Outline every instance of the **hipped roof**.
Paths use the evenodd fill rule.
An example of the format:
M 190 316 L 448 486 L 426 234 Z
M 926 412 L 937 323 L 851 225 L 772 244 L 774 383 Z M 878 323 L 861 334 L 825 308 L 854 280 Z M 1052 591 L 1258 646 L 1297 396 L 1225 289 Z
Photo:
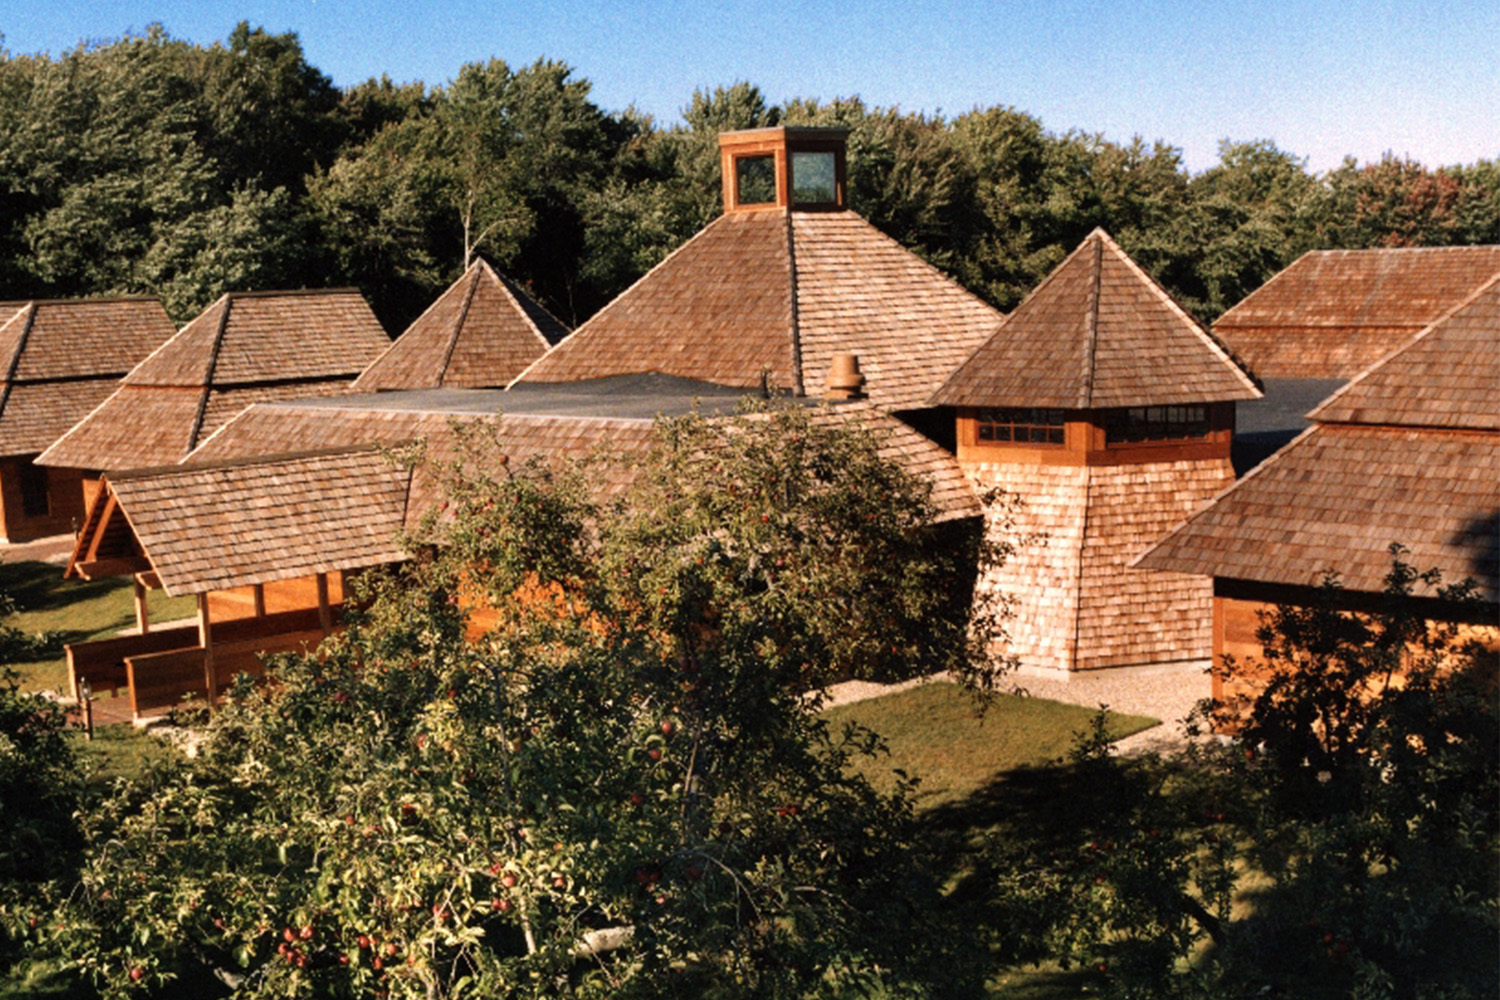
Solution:
M 144 297 L 62 300 L 4 304 L 2 311 L 9 317 L 0 321 L 0 453 L 13 455 L 40 452 L 107 398 L 118 386 L 118 379 L 175 333 L 159 301 Z
M 853 213 L 761 210 L 727 214 L 709 225 L 520 375 L 521 382 L 562 382 L 652 371 L 729 386 L 754 388 L 765 378 L 800 395 L 821 396 L 833 353 L 858 354 L 870 400 L 887 411 L 920 408 L 948 374 L 995 329 L 1002 315 Z
M 1309 415 L 1313 420 L 1326 422 L 1438 427 L 1500 431 L 1500 272 L 1491 280 L 1444 317 L 1325 401 Z
M 254 401 L 328 395 L 342 391 L 390 342 L 359 292 L 349 289 L 330 290 L 226 294 L 132 369 L 118 389 L 38 457 L 39 464 L 94 469 L 141 468 L 177 462 L 226 419 Z
M 1500 245 L 1309 251 L 1221 316 L 1214 325 L 1215 332 L 1264 378 L 1352 378 L 1404 343 L 1411 335 L 1440 318 L 1500 271 Z
M 1095 229 L 1013 312 L 998 331 L 977 349 L 932 398 L 933 405 L 977 407 L 1045 407 L 1080 409 L 1211 402 L 1260 398 L 1261 393 L 1252 376 L 1101 229 Z
M 354 391 L 365 391 L 446 387 L 469 388 L 504 386 L 569 332 L 568 328 L 535 302 L 516 284 L 494 271 L 484 260 L 478 258 L 355 382 Z
M 1272 583 L 1313 586 L 1326 568 L 1337 570 L 1351 590 L 1378 591 L 1390 566 L 1388 547 L 1396 542 L 1409 549 L 1408 561 L 1418 569 L 1439 568 L 1449 583 L 1473 576 L 1488 601 L 1500 596 L 1497 568 L 1500 533 L 1500 415 L 1495 389 L 1500 383 L 1500 280 L 1496 280 L 1330 398 L 1311 415 L 1319 423 L 1257 468 L 1138 559 L 1137 566 Z

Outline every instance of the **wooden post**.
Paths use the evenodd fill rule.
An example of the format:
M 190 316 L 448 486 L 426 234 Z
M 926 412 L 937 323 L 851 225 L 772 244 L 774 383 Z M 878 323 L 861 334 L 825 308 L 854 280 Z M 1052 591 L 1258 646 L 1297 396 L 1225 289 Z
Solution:
M 86 741 L 92 741 L 94 737 L 93 707 L 92 703 L 93 697 L 92 688 L 86 677 L 78 682 L 78 696 L 81 709 L 81 719 L 84 729 Z
M 140 635 L 149 634 L 150 626 L 147 602 L 147 589 L 142 580 L 140 574 L 135 574 L 133 578 L 134 582 L 134 596 L 136 617 Z
M 204 652 L 204 663 L 207 697 L 211 711 L 217 697 L 217 686 L 212 641 L 212 632 L 210 619 L 208 593 L 197 594 L 199 640 Z
M 317 573 L 316 578 L 318 605 L 320 626 L 325 637 L 330 634 L 332 630 L 331 613 L 329 601 L 329 593 L 328 578 L 326 573 Z
M 266 613 L 265 592 L 264 583 L 257 583 L 252 586 L 254 614 L 256 618 L 265 617 Z

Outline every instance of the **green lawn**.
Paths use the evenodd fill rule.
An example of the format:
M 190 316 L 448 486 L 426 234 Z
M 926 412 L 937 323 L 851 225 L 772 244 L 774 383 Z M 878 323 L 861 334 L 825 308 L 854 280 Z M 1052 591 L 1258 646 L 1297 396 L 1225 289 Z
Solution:
M 859 767 L 879 789 L 889 791 L 895 787 L 894 767 L 921 779 L 917 796 L 917 808 L 926 810 L 961 802 L 993 785 L 1008 772 L 1044 767 L 1066 756 L 1077 734 L 1087 730 L 1095 710 L 1037 698 L 1000 695 L 983 716 L 976 716 L 973 699 L 955 684 L 934 682 L 896 693 L 831 709 L 825 714 L 835 722 L 854 721 L 879 733 L 888 743 L 891 755 L 864 760 Z M 1160 723 L 1148 717 L 1109 713 L 1109 731 L 1117 738 L 1139 732 Z
M 96 581 L 64 580 L 61 566 L 42 562 L 4 562 L 0 564 L 0 590 L 15 599 L 19 611 L 7 623 L 27 632 L 57 631 L 60 635 L 55 658 L 12 665 L 21 675 L 23 689 L 66 689 L 66 667 L 61 644 L 105 637 L 135 624 L 133 588 L 128 578 L 114 578 Z M 193 597 L 169 598 L 161 591 L 153 591 L 148 598 L 151 620 L 156 623 L 191 617 L 196 611 Z

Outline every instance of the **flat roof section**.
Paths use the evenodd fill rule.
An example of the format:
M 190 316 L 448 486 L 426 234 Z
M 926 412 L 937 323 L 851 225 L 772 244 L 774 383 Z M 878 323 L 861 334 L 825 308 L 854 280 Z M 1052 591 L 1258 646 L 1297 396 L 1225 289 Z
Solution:
M 732 414 L 743 399 L 758 397 L 757 391 L 656 373 L 643 373 L 561 383 L 517 383 L 509 389 L 458 389 L 450 388 L 405 390 L 291 401 L 287 405 L 373 411 L 390 411 L 471 415 L 492 415 L 498 412 L 516 415 L 588 417 L 651 421 L 659 416 L 674 417 L 689 414 L 696 408 L 707 416 Z M 800 405 L 815 406 L 825 401 L 818 397 L 788 397 Z

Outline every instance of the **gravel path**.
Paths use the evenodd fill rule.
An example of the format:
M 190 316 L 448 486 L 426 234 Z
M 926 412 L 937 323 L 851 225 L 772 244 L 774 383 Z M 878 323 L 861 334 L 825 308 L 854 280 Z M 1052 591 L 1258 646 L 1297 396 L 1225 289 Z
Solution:
M 1206 661 L 1159 668 L 1143 668 L 1089 672 L 1065 680 L 1019 674 L 1006 678 L 1002 686 L 1016 693 L 1094 708 L 1104 704 L 1112 710 L 1162 719 L 1162 724 L 1118 742 L 1115 749 L 1122 754 L 1163 751 L 1182 746 L 1186 738 L 1180 724 L 1198 701 L 1212 695 Z M 862 681 L 848 681 L 829 688 L 828 707 L 893 693 L 932 680 L 947 680 L 945 673 L 888 686 Z

